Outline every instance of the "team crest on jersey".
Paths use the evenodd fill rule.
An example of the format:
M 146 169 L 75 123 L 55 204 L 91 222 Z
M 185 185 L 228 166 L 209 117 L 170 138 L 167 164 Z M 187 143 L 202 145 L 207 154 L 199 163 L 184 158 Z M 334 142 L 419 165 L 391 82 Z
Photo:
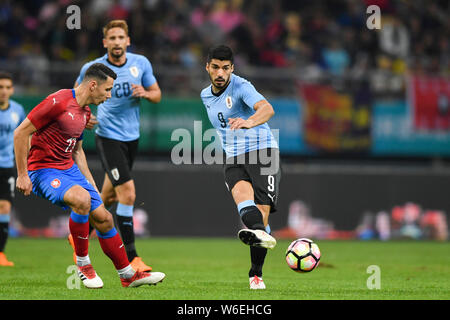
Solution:
M 119 172 L 117 168 L 115 168 L 111 170 L 111 173 L 114 179 L 117 181 L 119 180 L 120 176 Z
M 51 186 L 56 189 L 60 187 L 61 183 L 59 179 L 55 178 L 51 183 Z
M 232 107 L 232 98 L 229 96 L 227 96 L 226 99 L 226 105 L 228 109 L 231 109 Z
M 133 66 L 129 68 L 129 70 L 132 75 L 137 78 L 139 74 L 139 69 L 135 66 Z
M 15 122 L 13 123 L 18 124 L 19 120 L 19 116 L 16 112 L 12 112 L 11 115 L 11 119 Z

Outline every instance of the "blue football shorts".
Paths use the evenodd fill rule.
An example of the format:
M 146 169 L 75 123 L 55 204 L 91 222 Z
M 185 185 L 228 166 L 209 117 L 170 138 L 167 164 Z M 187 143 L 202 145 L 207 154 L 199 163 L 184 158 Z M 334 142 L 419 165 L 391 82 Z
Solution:
M 103 203 L 99 194 L 94 187 L 90 184 L 86 178 L 81 172 L 75 162 L 71 168 L 64 170 L 52 168 L 47 168 L 30 171 L 28 173 L 33 185 L 33 193 L 40 197 L 48 200 L 64 209 L 70 208 L 64 202 L 64 196 L 67 190 L 76 185 L 79 185 L 89 192 L 91 199 L 91 212 L 98 208 Z

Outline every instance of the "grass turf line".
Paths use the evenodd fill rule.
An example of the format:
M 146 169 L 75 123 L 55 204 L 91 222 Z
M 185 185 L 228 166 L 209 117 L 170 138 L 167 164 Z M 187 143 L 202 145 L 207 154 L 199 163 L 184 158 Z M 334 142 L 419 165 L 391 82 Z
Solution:
M 450 243 L 404 241 L 400 242 L 317 241 L 322 253 L 321 264 L 319 268 L 309 273 L 299 274 L 290 270 L 284 260 L 285 250 L 291 241 L 279 241 L 275 249 L 269 250 L 263 272 L 267 290 L 249 290 L 248 273 L 250 265 L 249 248 L 236 239 L 228 238 L 160 238 L 138 239 L 136 245 L 139 253 L 154 270 L 166 273 L 166 280 L 156 286 L 148 286 L 137 288 L 122 288 L 117 274 L 111 262 L 102 252 L 97 239 L 91 239 L 89 251 L 92 263 L 104 283 L 104 288 L 99 290 L 79 289 L 68 289 L 67 280 L 75 275 L 65 272 L 73 264 L 71 248 L 65 239 L 50 239 L 10 238 L 6 248 L 7 257 L 15 263 L 15 267 L 0 267 L 0 300 L 72 300 L 102 299 L 107 300 L 124 299 L 179 300 L 326 300 L 390 299 L 450 299 Z M 371 265 L 378 265 L 381 271 L 381 290 L 368 290 L 366 283 L 370 275 L 366 269 Z

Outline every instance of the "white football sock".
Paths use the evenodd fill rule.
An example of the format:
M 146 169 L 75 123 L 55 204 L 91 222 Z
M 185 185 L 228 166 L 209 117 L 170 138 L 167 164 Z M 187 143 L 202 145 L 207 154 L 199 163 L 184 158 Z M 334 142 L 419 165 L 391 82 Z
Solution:
M 88 255 L 84 257 L 76 256 L 77 264 L 77 266 L 81 267 L 91 264 L 90 260 L 89 255 Z
M 128 266 L 122 269 L 116 271 L 118 272 L 120 278 L 121 278 L 127 279 L 133 277 L 135 273 L 135 270 L 130 266 L 132 265 L 128 265 Z

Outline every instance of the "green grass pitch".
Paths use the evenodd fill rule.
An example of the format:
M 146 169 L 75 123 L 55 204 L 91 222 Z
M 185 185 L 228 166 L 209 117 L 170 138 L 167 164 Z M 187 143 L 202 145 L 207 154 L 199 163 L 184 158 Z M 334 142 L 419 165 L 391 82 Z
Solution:
M 395 242 L 317 241 L 322 253 L 321 266 L 310 273 L 299 274 L 290 270 L 284 260 L 285 250 L 291 241 L 279 241 L 275 249 L 269 251 L 264 269 L 265 290 L 250 291 L 248 286 L 249 248 L 236 239 L 226 238 L 153 238 L 137 240 L 138 253 L 156 270 L 166 273 L 166 280 L 156 286 L 148 286 L 137 288 L 122 288 L 117 274 L 108 258 L 103 255 L 97 239 L 91 239 L 90 248 L 91 261 L 104 282 L 104 288 L 99 290 L 79 289 L 68 289 L 74 274 L 66 272 L 73 265 L 71 248 L 65 239 L 51 239 L 9 238 L 6 252 L 9 259 L 15 262 L 15 267 L 0 267 L 0 299 L 5 300 L 54 300 L 79 299 L 86 300 L 143 299 L 160 300 L 318 300 L 390 299 L 450 299 L 450 243 L 401 241 Z M 367 280 L 373 275 L 366 270 L 372 264 L 380 267 L 380 289 L 368 289 Z

